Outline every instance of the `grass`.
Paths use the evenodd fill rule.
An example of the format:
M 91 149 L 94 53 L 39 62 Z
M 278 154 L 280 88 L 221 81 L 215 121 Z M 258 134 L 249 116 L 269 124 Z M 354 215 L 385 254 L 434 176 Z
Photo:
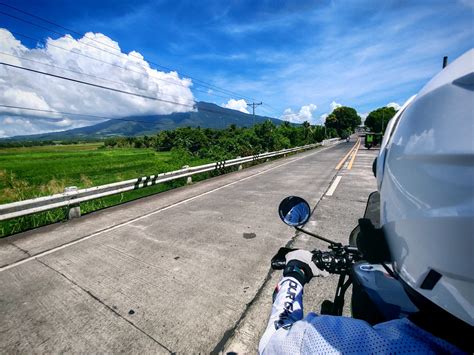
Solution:
M 17 148 L 0 148 L 0 204 L 22 200 L 64 192 L 65 187 L 72 186 L 84 188 L 176 170 L 185 165 L 194 166 L 204 164 L 211 161 L 191 157 L 178 151 L 166 152 L 156 152 L 151 149 L 118 148 L 106 149 L 102 143 L 86 143 L 88 144 L 46 146 Z M 94 211 L 181 186 L 187 182 L 183 178 L 144 188 L 81 203 L 81 213 L 86 214 Z M 56 209 L 0 222 L 0 238 L 56 222 L 67 220 L 67 208 Z M 198 181 L 235 170 L 237 167 L 228 167 L 222 170 L 199 174 L 193 176 L 193 181 Z M 255 165 L 259 162 L 253 162 L 245 165 Z
M 193 166 L 208 163 L 206 160 L 192 158 L 181 155 L 177 152 L 156 152 L 151 149 L 120 148 L 114 149 L 104 149 L 103 143 L 89 143 L 74 145 L 63 145 L 17 148 L 0 148 L 0 204 L 63 192 L 66 186 L 75 186 L 82 188 L 100 185 L 178 169 L 185 165 Z M 66 218 L 67 208 L 63 208 L 0 222 L 0 237 L 6 236 L 33 228 L 63 220 Z M 148 195 L 164 191 L 185 184 L 180 180 L 91 201 L 81 204 L 81 210 L 83 214 Z

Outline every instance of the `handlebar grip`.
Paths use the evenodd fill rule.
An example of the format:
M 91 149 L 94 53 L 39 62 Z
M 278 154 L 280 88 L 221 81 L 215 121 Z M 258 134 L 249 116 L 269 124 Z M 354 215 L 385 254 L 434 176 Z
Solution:
M 272 269 L 276 270 L 280 270 L 285 268 L 286 264 L 286 254 L 287 254 L 292 251 L 297 250 L 295 249 L 294 249 L 282 247 L 272 259 L 271 261 L 271 265 Z

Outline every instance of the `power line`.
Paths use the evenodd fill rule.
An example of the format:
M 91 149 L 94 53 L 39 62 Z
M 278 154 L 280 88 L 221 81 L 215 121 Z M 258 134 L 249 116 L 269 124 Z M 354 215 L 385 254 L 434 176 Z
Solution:
M 26 11 L 17 8 L 13 6 L 2 3 L 0 3 L 2 5 L 9 8 L 32 17 L 48 23 L 52 25 L 56 26 L 65 30 L 76 34 L 92 41 L 111 48 L 116 51 L 120 51 L 114 47 L 96 40 L 92 38 L 87 37 L 82 33 L 58 24 L 52 21 L 30 13 Z M 185 73 L 181 73 L 182 75 L 190 78 L 194 80 L 194 82 L 200 83 L 202 84 L 197 84 L 220 92 L 229 95 L 233 95 L 254 101 L 256 100 L 254 99 L 226 89 L 223 89 L 219 87 L 192 76 Z M 15 19 L 32 25 L 63 36 L 64 34 L 49 28 L 21 18 L 17 17 L 17 16 L 0 11 L 0 13 Z M 87 45 L 115 56 L 119 56 L 119 55 L 98 47 L 82 42 L 82 44 Z M 174 71 L 174 69 L 167 67 L 151 61 L 147 61 L 156 66 L 167 70 Z M 142 58 L 131 53 L 130 56 L 140 59 Z
M 50 43 L 47 45 L 76 55 L 88 58 L 95 61 L 130 72 L 136 73 L 142 76 L 146 76 L 146 73 L 129 68 L 125 67 L 96 58 L 83 53 L 73 51 L 69 49 Z M 157 80 L 185 88 L 190 89 L 188 86 L 172 81 L 156 77 L 157 76 L 150 76 Z M 11 33 L 17 36 L 21 37 L 26 38 L 33 41 L 42 41 L 41 39 L 29 36 L 15 31 L 11 31 Z M 224 96 L 213 93 L 209 93 L 208 91 L 201 90 L 194 88 L 191 90 L 195 91 L 205 93 L 217 97 L 228 99 L 228 96 Z M 63 68 L 61 69 L 70 71 L 71 70 Z M 6 54 L 12 56 L 14 55 L 8 54 Z M 25 59 L 31 61 L 31 59 Z M 83 73 L 85 75 L 89 75 L 84 73 Z
M 40 64 L 43 65 L 57 69 L 70 72 L 77 74 L 82 75 L 100 80 L 102 80 L 106 82 L 112 83 L 120 85 L 125 85 L 132 88 L 142 91 L 148 92 L 148 90 L 133 86 L 124 82 L 120 82 L 111 80 L 85 73 L 65 68 L 46 63 L 23 57 L 7 53 L 0 51 L 0 54 L 16 58 L 34 63 Z M 171 96 L 166 94 L 160 93 L 160 95 Z
M 119 118 L 113 118 L 102 116 L 87 114 L 83 114 L 68 112 L 58 111 L 52 110 L 38 109 L 34 108 L 17 106 L 0 104 L 0 108 L 1 107 L 12 109 L 18 109 L 22 110 L 39 112 L 59 114 L 80 116 L 110 120 L 127 121 L 131 122 L 152 123 L 156 123 L 154 122 L 137 120 L 133 119 Z M 44 117 L 36 117 L 35 118 L 41 119 Z
M 268 108 L 264 106 L 262 106 L 261 109 L 267 112 L 265 113 L 271 116 L 276 116 L 275 118 L 279 116 L 281 116 L 279 115 L 281 114 L 276 111 Z M 264 103 L 263 105 L 265 105 Z
M 70 112 L 51 110 L 33 108 L 29 107 L 19 106 L 0 104 L 0 107 L 11 109 L 16 109 L 30 111 L 48 113 L 77 116 L 78 116 L 103 119 L 107 120 L 118 121 L 135 122 L 149 124 L 155 124 L 156 122 L 140 120 L 136 119 L 118 118 L 114 118 L 103 116 L 88 114 L 83 114 Z M 203 111 L 214 112 L 218 112 L 213 110 L 205 109 L 199 109 Z M 41 119 L 46 119 L 41 117 L 30 116 L 30 118 Z M 47 119 L 51 119 L 49 116 Z M 62 120 L 61 118 L 56 120 Z
M 31 62 L 43 65 L 57 69 L 70 72 L 81 75 L 116 84 L 123 85 L 139 90 L 147 92 L 148 90 L 137 87 L 124 82 L 120 82 L 111 80 L 93 75 L 78 71 L 73 70 L 71 69 L 65 68 L 51 64 L 42 62 L 8 53 L 0 51 L 0 54 Z M 224 96 L 213 94 L 214 96 L 226 99 L 229 97 Z M 194 91 L 205 92 L 205 91 L 194 89 Z M 162 93 L 160 93 L 160 95 L 173 96 Z
M 94 87 L 112 91 L 119 93 L 130 95 L 152 100 L 173 104 L 194 108 L 194 105 L 185 104 L 163 99 L 131 92 L 101 85 L 87 82 L 80 80 L 66 77 L 58 75 L 37 70 L 29 68 L 19 66 L 3 62 L 0 62 L 0 64 L 18 69 L 32 72 L 61 79 L 78 83 Z
M 4 62 L 0 62 L 0 66 L 1 65 L 35 73 L 60 79 L 77 83 L 98 88 L 115 92 L 134 96 L 161 102 L 182 106 L 192 108 L 190 109 L 195 109 L 198 107 L 195 105 L 191 105 L 169 100 L 162 99 L 150 96 L 140 94 L 128 91 L 118 89 L 96 84 L 83 81 L 58 75 L 37 70 L 30 68 L 22 67 Z M 202 108 L 202 107 L 197 109 L 204 111 L 218 113 L 222 114 L 222 112 L 210 109 Z
M 273 112 L 282 112 L 283 110 L 278 109 L 273 106 L 270 105 L 266 103 L 263 103 L 264 106 L 266 106 L 271 109 L 275 111 Z
M 54 44 L 49 43 L 48 46 L 54 47 L 70 53 L 88 58 L 104 64 L 119 68 L 128 71 L 136 73 L 141 75 L 145 75 L 145 73 L 141 71 L 133 70 L 129 68 L 125 67 L 96 58 L 83 53 L 76 52 Z M 21 37 L 27 38 L 34 41 L 41 41 L 41 39 L 33 37 L 13 31 L 10 32 Z M 155 79 L 175 85 L 187 88 L 189 87 L 178 83 L 163 79 L 154 77 Z

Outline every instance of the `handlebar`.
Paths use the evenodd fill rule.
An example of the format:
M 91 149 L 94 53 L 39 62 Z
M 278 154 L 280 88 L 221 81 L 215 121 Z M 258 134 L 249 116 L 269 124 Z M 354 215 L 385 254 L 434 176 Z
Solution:
M 312 252 L 313 256 L 312 260 L 320 270 L 324 270 L 332 274 L 340 274 L 345 273 L 351 268 L 352 264 L 360 258 L 359 252 L 356 248 L 348 246 L 338 247 L 328 251 L 314 250 Z M 285 258 L 286 254 L 297 249 L 284 248 L 280 248 L 277 254 L 271 259 L 271 267 L 276 270 L 285 268 L 286 264 Z

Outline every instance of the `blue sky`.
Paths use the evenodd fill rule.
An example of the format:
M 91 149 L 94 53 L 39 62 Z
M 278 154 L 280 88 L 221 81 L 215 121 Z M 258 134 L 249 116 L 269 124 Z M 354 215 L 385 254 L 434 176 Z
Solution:
M 306 107 L 314 123 L 321 123 L 320 116 L 331 111 L 336 103 L 354 107 L 362 114 L 391 102 L 402 103 L 421 88 L 441 67 L 442 57 L 448 55 L 451 61 L 473 46 L 474 1 L 467 0 L 397 1 L 200 1 L 42 1 L 7 0 L 6 3 L 46 18 L 82 33 L 91 32 L 104 34 L 118 43 L 123 52 L 137 51 L 147 60 L 175 69 L 181 77 L 192 76 L 226 89 L 268 104 L 257 109 L 258 113 L 279 117 L 284 113 L 298 115 L 302 107 Z M 7 17 L 0 13 L 0 28 L 44 39 L 50 37 L 54 39 L 60 36 Z M 195 90 L 208 91 L 193 80 L 192 91 L 195 99 L 224 104 L 230 99 L 240 99 L 239 95 L 227 95 L 214 91 L 219 97 Z M 36 46 L 35 41 L 14 36 L 30 49 Z M 24 16 L 2 6 L 1 11 Z

